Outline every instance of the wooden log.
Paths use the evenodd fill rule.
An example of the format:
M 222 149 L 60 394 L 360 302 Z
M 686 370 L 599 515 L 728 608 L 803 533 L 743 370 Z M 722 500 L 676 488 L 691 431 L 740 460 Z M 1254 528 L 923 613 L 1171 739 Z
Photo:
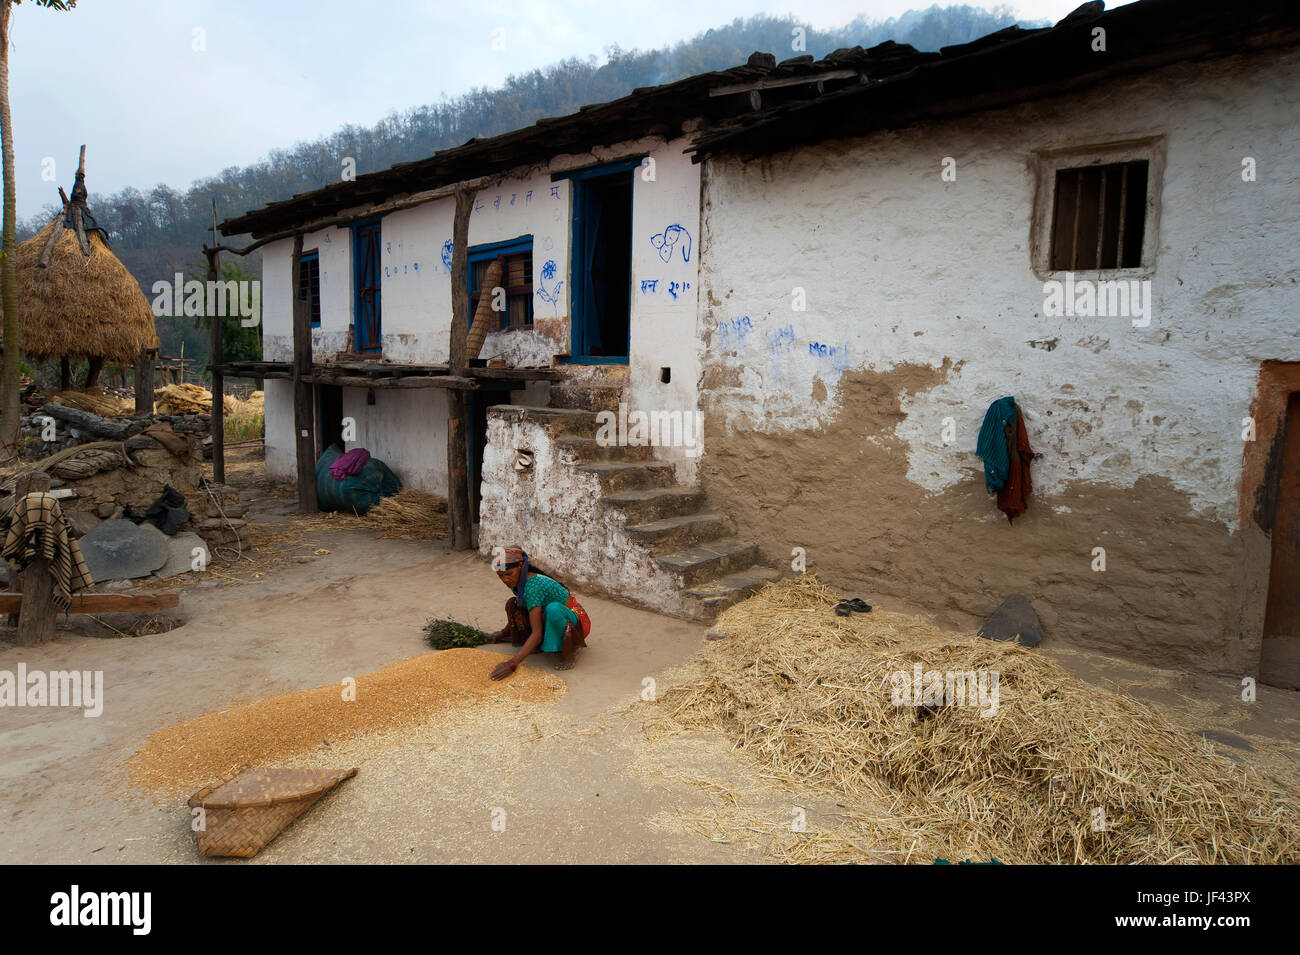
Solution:
M 78 614 L 164 610 L 177 607 L 180 600 L 179 593 L 147 593 L 143 594 L 82 594 L 72 595 L 69 613 Z M 0 613 L 19 613 L 22 593 L 0 594 Z
M 298 506 L 298 514 L 317 513 L 318 506 L 315 476 L 315 454 L 312 387 L 309 382 L 312 370 L 312 356 L 309 303 L 299 295 L 298 279 L 302 256 L 303 236 L 300 232 L 295 236 L 291 266 L 291 275 L 293 354 L 293 390 Z
M 224 322 L 221 316 L 213 315 L 210 319 L 210 351 L 213 364 L 212 377 L 212 406 L 210 422 L 211 448 L 214 481 L 218 484 L 225 484 L 224 437 L 224 378 L 218 368 L 224 357 L 223 335 Z M 220 253 L 217 249 L 204 249 L 207 260 L 207 280 L 214 283 L 220 279 L 218 261 Z
M 37 265 L 41 268 L 48 267 L 54 249 L 63 229 L 62 221 L 66 214 L 66 207 L 59 212 L 54 221 L 55 225 L 43 248 Z
M 88 258 L 91 253 L 91 250 L 87 234 L 84 227 L 82 205 L 78 204 L 73 206 L 72 211 L 72 215 L 75 231 L 83 256 Z
M 40 413 L 64 422 L 73 427 L 97 437 L 121 441 L 143 430 L 148 423 L 129 421 L 124 422 L 105 419 L 92 413 L 50 402 L 41 407 Z
M 38 557 L 30 561 L 20 575 L 10 566 L 10 591 L 18 591 L 7 596 L 11 622 L 17 625 L 17 641 L 20 646 L 32 646 L 53 640 L 58 613 L 52 602 L 54 582 L 47 559 Z M 30 493 L 48 491 L 51 484 L 51 476 L 42 470 L 22 473 L 15 481 L 15 502 Z
M 135 372 L 135 411 L 137 415 L 153 414 L 154 409 L 154 367 L 157 351 L 153 349 L 143 349 L 137 358 Z
M 449 390 L 447 394 L 448 488 L 448 522 L 452 548 L 459 551 L 471 547 L 471 513 L 468 486 L 468 403 L 463 390 Z M 468 305 L 468 228 L 475 190 L 464 188 L 457 190 L 454 219 L 451 279 L 451 306 L 449 371 L 452 376 L 463 377 L 468 369 L 466 350 Z

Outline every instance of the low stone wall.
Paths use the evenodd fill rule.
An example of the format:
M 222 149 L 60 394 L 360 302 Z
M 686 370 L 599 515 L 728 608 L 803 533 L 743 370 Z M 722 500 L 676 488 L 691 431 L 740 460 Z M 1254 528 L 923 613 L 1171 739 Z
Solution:
M 487 440 L 484 453 L 479 534 L 479 552 L 489 557 L 494 546 L 520 545 L 541 564 L 580 592 L 607 594 L 663 613 L 690 617 L 696 610 L 679 594 L 679 582 L 655 564 L 648 549 L 624 534 L 622 514 L 600 504 L 601 488 L 598 476 L 575 469 L 572 455 L 557 440 L 574 433 L 572 418 L 520 406 L 499 406 L 489 410 Z M 533 461 L 531 467 L 516 471 L 514 464 L 517 451 L 529 451 Z

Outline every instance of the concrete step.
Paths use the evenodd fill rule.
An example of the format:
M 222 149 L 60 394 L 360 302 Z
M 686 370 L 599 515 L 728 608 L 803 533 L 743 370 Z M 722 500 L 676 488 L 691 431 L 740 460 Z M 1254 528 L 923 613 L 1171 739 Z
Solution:
M 669 517 L 681 516 L 698 512 L 705 499 L 705 495 L 700 489 L 681 486 L 623 491 L 600 497 L 602 502 L 625 513 L 627 524 L 643 524 Z
M 606 410 L 616 412 L 622 395 L 622 388 L 617 386 L 570 383 L 553 384 L 549 393 L 550 407 L 582 410 L 595 412 Z
M 501 405 L 493 407 L 489 412 L 490 415 L 499 415 L 508 421 L 527 422 L 543 426 L 555 436 L 574 436 L 594 439 L 597 429 L 596 413 L 584 410 L 520 405 Z
M 681 592 L 683 596 L 698 603 L 701 619 L 712 620 L 724 609 L 743 600 L 764 584 L 779 579 L 780 572 L 769 567 L 752 566 L 741 571 L 697 585 Z
M 650 445 L 601 445 L 593 437 L 565 436 L 557 439 L 556 444 L 563 458 L 576 465 L 605 462 L 650 461 L 655 459 L 654 447 Z
M 673 553 L 656 556 L 655 561 L 661 567 L 679 576 L 684 586 L 688 588 L 752 567 L 760 557 L 757 545 L 733 537 L 715 540 Z
M 578 471 L 596 475 L 600 481 L 603 495 L 628 490 L 672 487 L 676 480 L 675 471 L 672 465 L 658 462 L 604 462 L 580 465 L 575 468 Z
M 625 531 L 629 537 L 650 547 L 653 552 L 665 552 L 689 547 L 732 535 L 735 531 L 734 525 L 723 515 L 713 512 L 701 512 L 694 514 L 666 518 L 644 524 L 626 526 Z

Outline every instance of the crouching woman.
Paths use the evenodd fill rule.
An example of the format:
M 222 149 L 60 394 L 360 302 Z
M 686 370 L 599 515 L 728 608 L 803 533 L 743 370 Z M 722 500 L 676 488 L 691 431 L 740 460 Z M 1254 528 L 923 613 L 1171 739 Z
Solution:
M 556 669 L 567 670 L 574 666 L 578 649 L 586 646 L 585 638 L 590 632 L 590 621 L 582 607 L 561 583 L 529 566 L 528 554 L 518 547 L 505 548 L 505 563 L 497 569 L 498 578 L 516 594 L 506 603 L 507 626 L 495 635 L 495 642 L 510 642 L 520 649 L 512 658 L 497 665 L 491 673 L 492 680 L 500 680 L 514 672 L 527 656 L 536 651 L 558 653 Z

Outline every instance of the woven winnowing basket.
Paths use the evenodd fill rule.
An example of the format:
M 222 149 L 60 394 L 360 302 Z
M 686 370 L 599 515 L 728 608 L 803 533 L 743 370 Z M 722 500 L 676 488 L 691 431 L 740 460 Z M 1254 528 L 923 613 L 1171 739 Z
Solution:
M 276 769 L 249 770 L 219 785 L 202 789 L 189 799 L 188 806 L 204 809 L 204 828 L 194 832 L 202 856 L 252 857 L 326 793 L 344 780 L 356 775 L 357 768 L 344 770 Z
M 505 258 L 499 257 L 490 263 L 486 270 L 482 284 L 480 298 L 466 342 L 465 358 L 469 359 L 478 358 L 490 326 L 499 321 L 498 315 L 492 308 L 492 290 L 501 284 Z

